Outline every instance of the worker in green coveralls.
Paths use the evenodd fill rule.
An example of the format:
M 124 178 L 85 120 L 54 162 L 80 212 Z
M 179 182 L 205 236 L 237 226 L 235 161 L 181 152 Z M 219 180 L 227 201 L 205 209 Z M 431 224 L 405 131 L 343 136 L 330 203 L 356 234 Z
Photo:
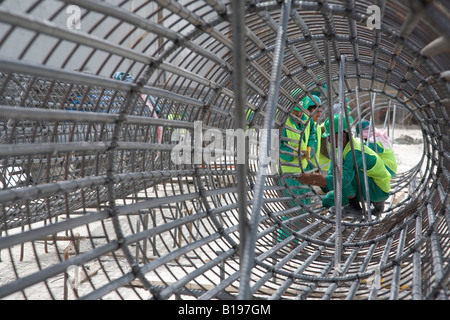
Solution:
M 317 97 L 312 95 L 312 99 L 306 96 L 300 102 L 301 107 L 314 116 L 311 120 L 307 114 L 306 115 L 300 107 L 296 105 L 291 114 L 295 117 L 289 116 L 283 129 L 280 141 L 280 151 L 281 167 L 282 173 L 299 173 L 303 170 L 310 170 L 310 164 L 308 163 L 317 147 L 317 139 L 314 119 L 320 114 L 320 109 L 313 113 L 316 108 L 320 108 L 321 100 Z M 311 190 L 306 186 L 303 187 L 295 177 L 290 177 L 286 179 L 287 186 L 293 187 L 292 194 L 297 195 L 306 193 Z M 289 235 L 283 228 L 278 230 L 278 240 L 281 241 Z M 310 203 L 310 199 L 301 199 L 301 203 L 307 204 Z M 299 206 L 294 202 L 290 202 L 290 206 Z M 294 90 L 292 94 L 294 97 L 299 91 Z M 300 160 L 297 154 L 300 148 Z M 285 215 L 280 218 L 286 220 Z M 286 191 L 285 194 L 289 196 Z
M 302 171 L 301 168 L 305 170 L 309 169 L 308 162 L 311 158 L 311 151 L 317 149 L 317 141 L 315 123 L 313 119 L 309 120 L 309 116 L 305 114 L 299 106 L 295 106 L 292 114 L 297 118 L 301 119 L 301 121 L 296 120 L 294 117 L 289 116 L 287 120 L 281 136 L 280 147 L 281 168 L 283 173 L 298 173 Z M 319 98 L 315 96 L 312 96 L 314 101 L 306 95 L 300 103 L 303 109 L 310 111 L 314 108 L 320 106 L 321 102 Z M 291 178 L 287 178 L 286 181 L 289 186 L 297 187 L 302 185 L 293 177 Z M 309 188 L 298 188 L 293 190 L 293 194 L 302 194 L 308 192 Z M 300 159 L 301 169 L 299 163 L 298 152 L 299 148 L 301 153 Z M 309 203 L 309 199 L 304 199 L 302 203 Z
M 321 115 L 322 110 L 321 107 L 313 103 L 311 99 L 308 99 L 308 110 L 311 114 L 310 129 L 310 135 L 308 143 L 309 150 L 309 154 L 306 155 L 310 157 L 306 167 L 305 171 L 309 171 L 318 166 L 316 160 L 320 161 L 321 134 L 322 130 L 318 125 L 318 121 Z M 317 97 L 318 102 L 320 102 L 320 98 Z M 317 98 L 314 95 L 313 98 Z
M 343 208 L 342 213 L 343 217 L 347 217 L 362 218 L 363 216 L 360 204 L 361 195 L 358 190 L 357 178 L 351 148 L 350 138 L 345 117 L 344 116 L 343 145 L 342 143 L 343 155 L 342 182 L 342 204 Z M 371 148 L 364 148 L 368 181 L 370 199 L 376 208 L 379 203 L 384 205 L 384 201 L 389 197 L 390 185 L 391 176 L 380 157 Z M 324 207 L 331 208 L 336 205 L 332 171 L 332 166 L 326 175 L 311 173 L 302 173 L 298 179 L 299 183 L 319 186 L 326 194 L 321 201 Z M 361 145 L 357 138 L 352 137 L 354 146 L 357 165 L 359 172 L 360 183 L 362 190 L 362 195 L 365 200 L 366 196 L 363 167 L 363 161 Z M 339 116 L 337 113 L 334 117 L 334 124 L 336 143 L 338 140 L 338 126 Z M 325 132 L 323 136 L 330 137 L 329 118 L 325 122 Z M 371 214 L 379 214 L 379 211 L 375 210 Z

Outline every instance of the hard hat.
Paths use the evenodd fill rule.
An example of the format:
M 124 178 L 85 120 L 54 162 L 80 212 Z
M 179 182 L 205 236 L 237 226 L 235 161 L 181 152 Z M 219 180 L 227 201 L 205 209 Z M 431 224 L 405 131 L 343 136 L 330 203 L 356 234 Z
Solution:
M 305 96 L 302 100 L 301 99 L 302 105 L 305 109 L 309 109 L 307 108 L 311 106 L 317 107 L 315 106 L 320 106 L 321 102 L 320 98 L 318 96 L 314 95 L 312 95 L 313 99 L 312 100 L 309 96 Z
M 338 114 L 340 109 L 340 105 L 339 103 L 335 103 L 333 106 L 333 112 L 334 114 Z M 353 122 L 353 117 L 349 114 L 351 113 L 351 109 L 349 105 L 347 105 L 347 108 L 349 115 L 350 124 L 354 123 Z
M 361 119 L 361 125 L 363 130 L 368 127 L 369 127 L 370 124 L 368 120 L 363 119 L 362 121 Z M 359 124 L 358 122 L 356 125 L 356 133 L 358 137 L 359 134 L 359 129 L 360 131 Z
M 325 121 L 324 125 L 325 127 L 325 131 L 322 136 L 323 137 L 328 137 L 330 134 L 330 130 L 329 119 L 328 117 Z M 335 133 L 338 133 L 339 125 L 339 114 L 335 114 L 334 117 L 334 129 Z M 343 129 L 346 130 L 347 128 L 347 122 L 345 116 L 343 118 Z
M 312 99 L 308 96 L 306 96 L 300 101 L 300 105 L 306 110 L 311 106 L 315 107 L 320 106 L 321 102 L 320 98 L 314 95 L 312 95 L 313 99 Z M 296 106 L 295 105 L 294 110 L 301 111 L 300 107 Z M 317 106 L 316 104 L 317 102 Z

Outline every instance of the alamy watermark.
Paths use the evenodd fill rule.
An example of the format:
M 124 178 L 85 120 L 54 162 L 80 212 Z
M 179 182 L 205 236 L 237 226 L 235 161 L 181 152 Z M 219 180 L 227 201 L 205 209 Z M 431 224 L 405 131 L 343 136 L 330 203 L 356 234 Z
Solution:
M 177 128 L 173 130 L 171 137 L 171 141 L 176 144 L 171 151 L 171 160 L 175 165 L 188 164 L 195 164 L 199 165 L 217 163 L 224 163 L 227 159 L 227 164 L 231 163 L 236 164 L 246 164 L 248 159 L 257 161 L 260 166 L 267 167 L 267 174 L 276 172 L 279 162 L 279 129 L 261 129 L 249 129 L 245 131 L 242 129 L 227 129 L 223 131 L 216 128 L 203 129 L 202 121 L 194 121 L 193 137 L 189 130 Z M 270 143 L 266 144 L 268 138 Z
M 66 13 L 69 15 L 66 21 L 66 25 L 68 29 L 72 29 L 80 30 L 81 28 L 81 10 L 79 6 L 75 5 L 69 5 L 66 10 Z
M 74 29 L 78 30 L 81 29 L 81 10 L 79 6 L 75 5 L 69 5 L 66 9 L 66 13 L 69 15 L 66 21 L 66 25 L 68 29 Z M 367 7 L 366 12 L 369 16 L 366 21 L 366 25 L 370 30 L 377 29 L 381 29 L 381 8 L 377 5 L 371 5 Z
M 367 17 L 366 25 L 370 30 L 377 29 L 381 29 L 381 10 L 379 6 L 375 5 L 371 5 L 367 7 L 366 13 L 371 16 Z

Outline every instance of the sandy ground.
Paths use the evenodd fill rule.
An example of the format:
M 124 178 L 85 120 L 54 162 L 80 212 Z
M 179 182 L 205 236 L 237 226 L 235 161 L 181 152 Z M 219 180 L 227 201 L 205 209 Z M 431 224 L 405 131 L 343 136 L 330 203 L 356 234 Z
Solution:
M 423 153 L 423 138 L 421 130 L 414 129 L 396 128 L 394 131 L 394 137 L 393 150 L 395 155 L 396 155 L 398 167 L 398 172 L 403 172 L 415 166 L 419 162 L 422 157 Z

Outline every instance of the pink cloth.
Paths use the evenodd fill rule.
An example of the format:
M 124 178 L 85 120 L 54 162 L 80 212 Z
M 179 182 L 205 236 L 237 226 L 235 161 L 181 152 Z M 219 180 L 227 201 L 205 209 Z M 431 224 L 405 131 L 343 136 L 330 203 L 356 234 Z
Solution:
M 385 130 L 380 130 L 375 128 L 375 136 L 377 139 L 377 141 L 381 141 L 384 148 L 385 149 L 391 149 L 391 144 L 390 146 L 389 138 Z M 368 139 L 369 136 L 372 137 L 368 140 L 369 142 L 373 141 L 373 129 L 372 127 L 369 134 L 369 128 L 365 128 L 364 130 L 363 128 L 362 134 L 364 139 Z

